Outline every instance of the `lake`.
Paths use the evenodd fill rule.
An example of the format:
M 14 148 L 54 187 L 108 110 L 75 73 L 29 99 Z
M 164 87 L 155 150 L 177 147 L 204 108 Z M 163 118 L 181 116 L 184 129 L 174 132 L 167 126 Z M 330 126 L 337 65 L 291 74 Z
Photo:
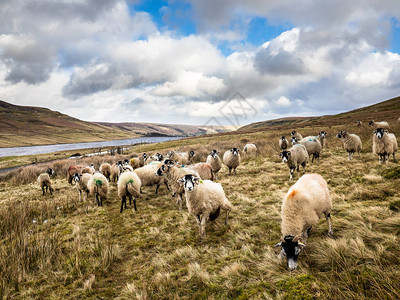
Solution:
M 141 137 L 137 138 L 97 142 L 76 143 L 64 144 L 47 145 L 33 146 L 15 147 L 5 148 L 0 148 L 0 157 L 15 156 L 32 155 L 43 154 L 61 151 L 85 149 L 90 148 L 99 148 L 128 145 L 132 145 L 142 143 L 156 143 L 174 140 L 182 139 L 184 137 Z

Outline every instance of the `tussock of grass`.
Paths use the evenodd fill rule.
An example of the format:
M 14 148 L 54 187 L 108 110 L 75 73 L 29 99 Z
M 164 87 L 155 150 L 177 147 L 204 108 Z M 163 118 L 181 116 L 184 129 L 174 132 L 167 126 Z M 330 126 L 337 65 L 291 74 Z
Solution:
M 3 175 L 0 182 L 0 295 L 5 298 L 43 298 L 190 299 L 249 299 L 399 299 L 400 253 L 398 242 L 400 232 L 399 193 L 396 187 L 397 179 L 385 177 L 386 172 L 397 169 L 392 162 L 387 166 L 378 164 L 377 158 L 365 150 L 361 159 L 356 158 L 349 162 L 339 142 L 329 137 L 328 148 L 323 150 L 320 162 L 307 165 L 307 172 L 318 172 L 327 179 L 334 205 L 332 216 L 334 239 L 326 236 L 327 228 L 325 219 L 312 229 L 306 249 L 300 256 L 298 270 L 289 273 L 285 261 L 280 259 L 274 246 L 280 237 L 280 209 L 282 198 L 295 181 L 289 182 L 288 166 L 279 162 L 277 140 L 282 132 L 258 132 L 248 134 L 198 138 L 153 145 L 142 145 L 133 149 L 135 153 L 119 157 L 96 157 L 79 160 L 60 160 L 45 166 L 34 166 Z M 163 186 L 158 196 L 154 195 L 154 188 L 144 188 L 143 198 L 138 199 L 138 212 L 129 207 L 121 215 L 115 183 L 111 183 L 110 195 L 101 209 L 94 205 L 94 199 L 89 198 L 87 202 L 78 202 L 78 192 L 66 182 L 66 171 L 69 165 L 95 163 L 96 169 L 104 161 L 110 162 L 141 153 L 167 152 L 171 149 L 182 151 L 195 150 L 197 160 L 204 161 L 210 149 L 217 149 L 222 153 L 233 146 L 241 148 L 248 142 L 255 142 L 258 148 L 257 157 L 247 157 L 239 167 L 237 176 L 228 176 L 226 168 L 222 169 L 219 180 L 234 207 L 226 227 L 221 217 L 207 225 L 205 238 L 200 241 L 196 221 L 186 210 L 180 212 L 170 194 Z M 53 196 L 42 196 L 40 189 L 35 182 L 37 175 L 48 167 L 54 168 L 58 175 L 52 179 L 56 190 Z M 370 139 L 370 130 L 359 129 L 364 142 Z M 304 129 L 303 135 L 312 134 L 319 129 Z M 295 173 L 296 180 L 303 173 Z

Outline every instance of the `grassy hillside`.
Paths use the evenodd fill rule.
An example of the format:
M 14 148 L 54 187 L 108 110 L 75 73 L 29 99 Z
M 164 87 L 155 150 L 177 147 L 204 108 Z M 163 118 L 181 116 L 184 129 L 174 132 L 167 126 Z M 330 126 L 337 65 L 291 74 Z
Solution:
M 269 129 L 199 137 L 150 145 L 141 145 L 131 150 L 137 153 L 167 152 L 172 149 L 197 151 L 197 161 L 204 161 L 208 151 L 215 148 L 222 152 L 234 146 L 242 148 L 248 142 L 256 143 L 259 152 L 256 158 L 246 158 L 239 167 L 237 176 L 229 176 L 225 166 L 219 177 L 228 198 L 234 206 L 226 227 L 221 216 L 212 224 L 207 224 L 205 240 L 200 241 L 196 221 L 186 210 L 179 212 L 174 200 L 164 186 L 160 188 L 159 195 L 154 195 L 154 187 L 145 187 L 143 197 L 138 200 L 138 213 L 131 208 L 121 214 L 115 183 L 111 183 L 111 189 L 108 199 L 102 208 L 96 207 L 92 198 L 87 202 L 77 202 L 77 191 L 66 182 L 65 175 L 70 160 L 52 162 L 49 166 L 54 167 L 59 175 L 53 180 L 56 190 L 53 196 L 42 196 L 34 178 L 48 166 L 32 166 L 0 176 L 0 295 L 6 298 L 21 299 L 31 298 L 80 299 L 228 299 L 400 299 L 400 251 L 399 245 L 400 229 L 400 164 L 391 162 L 387 165 L 378 165 L 378 158 L 371 153 L 371 128 L 367 126 L 356 127 L 351 118 L 337 125 L 324 118 L 317 127 L 311 124 L 298 128 L 291 125 L 282 129 L 275 127 Z M 313 135 L 322 129 L 328 132 L 327 148 L 322 151 L 320 162 L 307 165 L 307 172 L 318 172 L 327 180 L 333 203 L 332 217 L 334 238 L 326 237 L 327 227 L 324 219 L 312 230 L 305 251 L 300 255 L 298 270 L 289 273 L 285 262 L 279 260 L 274 246 L 280 237 L 280 209 L 282 198 L 295 181 L 288 181 L 289 173 L 287 166 L 279 161 L 278 138 L 290 128 L 297 129 L 304 135 Z M 349 162 L 340 142 L 333 136 L 344 127 L 351 132 L 359 134 L 363 142 L 362 156 Z M 121 157 L 90 157 L 76 163 L 86 164 L 92 162 L 98 167 L 102 161 L 113 162 Z M 392 123 L 391 131 L 400 137 L 400 125 Z M 294 174 L 296 180 L 302 174 Z
M 325 125 L 329 120 L 329 125 L 351 124 L 355 124 L 357 120 L 361 120 L 366 125 L 370 120 L 381 121 L 386 121 L 390 123 L 397 123 L 397 121 L 400 116 L 400 96 L 392 99 L 369 106 L 343 113 L 336 115 L 330 115 L 318 117 L 291 117 L 254 123 L 242 127 L 238 130 L 244 131 L 261 130 L 268 127 L 278 127 L 282 128 L 287 127 L 287 128 L 292 127 L 301 128 L 312 125 L 316 126 Z
M 0 100 L 0 147 L 10 147 L 65 143 L 70 143 L 100 141 L 131 138 L 148 135 L 192 136 L 206 133 L 210 133 L 226 131 L 233 129 L 227 127 L 219 128 L 212 128 L 204 126 L 137 123 L 104 123 L 86 122 L 46 108 L 13 105 Z

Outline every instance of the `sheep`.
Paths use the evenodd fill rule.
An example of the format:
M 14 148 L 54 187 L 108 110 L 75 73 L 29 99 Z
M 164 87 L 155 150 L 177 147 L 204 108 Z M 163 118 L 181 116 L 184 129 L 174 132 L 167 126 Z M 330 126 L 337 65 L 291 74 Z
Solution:
M 257 149 L 256 145 L 252 144 L 247 144 L 244 146 L 243 153 L 248 155 L 251 156 L 256 155 L 257 151 Z
M 84 166 L 78 165 L 71 165 L 73 166 L 69 166 L 67 173 L 67 179 L 68 183 L 72 185 L 73 177 L 76 173 L 81 173 L 82 169 L 84 169 Z
M 100 173 L 101 173 L 106 177 L 108 181 L 110 181 L 111 169 L 111 165 L 108 163 L 105 163 L 101 164 L 101 165 L 99 169 Z
M 96 172 L 95 169 L 94 165 L 92 164 L 91 164 L 88 166 L 83 168 L 80 173 L 83 174 L 87 173 L 92 175 Z
M 229 168 L 229 175 L 231 175 L 231 170 L 233 169 L 235 176 L 236 174 L 236 169 L 239 165 L 241 161 L 241 159 L 239 151 L 237 148 L 232 148 L 232 149 L 225 152 L 223 156 L 223 161 L 225 165 Z
M 307 137 L 300 140 L 299 144 L 303 145 L 306 149 L 308 154 L 308 156 L 312 155 L 312 161 L 313 163 L 314 159 L 318 159 L 319 160 L 320 153 L 322 149 L 322 146 L 320 142 L 317 138 L 313 137 Z
M 356 121 L 357 127 L 361 127 L 362 125 L 362 121 L 360 120 L 358 120 Z
M 92 175 L 88 182 L 87 186 L 89 190 L 89 192 L 91 196 L 95 196 L 96 201 L 98 206 L 102 206 L 103 204 L 103 199 L 107 199 L 107 195 L 109 190 L 109 184 L 107 179 L 102 173 L 98 172 L 96 172 L 96 173 Z
M 199 174 L 200 178 L 204 180 L 213 180 L 213 173 L 211 164 L 207 163 L 195 163 L 197 164 L 189 165 L 188 164 L 187 168 L 195 171 Z
M 178 167 L 173 160 L 168 159 L 157 169 L 156 174 L 161 177 L 165 177 L 168 182 L 173 194 L 172 193 L 172 198 L 178 195 L 177 204 L 179 204 L 179 210 L 182 210 L 182 204 L 184 189 L 177 181 L 179 179 L 183 176 L 187 174 L 193 174 L 199 178 L 199 174 L 194 170 L 183 167 Z
M 167 158 L 177 161 L 178 163 L 182 165 L 186 165 L 192 162 L 192 160 L 195 155 L 194 151 L 192 150 L 187 153 L 178 153 L 173 150 L 172 150 L 167 154 Z
M 323 149 L 325 147 L 326 143 L 326 138 L 327 132 L 323 131 L 320 131 L 318 135 L 316 136 L 308 136 L 303 138 L 302 140 L 311 139 L 317 139 L 320 143 Z M 301 143 L 301 140 L 300 141 Z
M 374 122 L 373 120 L 369 122 L 369 125 L 374 127 L 376 128 L 380 128 L 389 129 L 389 125 L 388 122 L 384 121 L 378 122 Z
M 233 207 L 232 205 L 226 197 L 221 184 L 208 180 L 203 181 L 198 177 L 192 174 L 187 174 L 176 181 L 185 189 L 185 195 L 188 212 L 194 216 L 199 226 L 200 239 L 205 236 L 205 228 L 207 220 L 213 221 L 219 216 L 221 208 L 226 211 L 225 219 L 225 225 L 227 225 L 228 216 Z
M 210 154 L 208 156 L 206 160 L 206 163 L 210 164 L 212 168 L 213 176 L 215 181 L 217 181 L 217 175 L 220 170 L 222 166 L 222 162 L 218 155 L 218 151 L 216 150 L 212 150 Z
M 296 138 L 299 142 L 302 138 L 303 140 L 303 136 L 299 133 L 295 131 L 292 131 L 291 134 L 291 136 L 297 137 Z
M 297 144 L 299 144 L 299 142 L 295 136 L 291 136 L 290 141 L 292 145 L 293 146 Z
M 279 146 L 281 150 L 285 150 L 287 149 L 289 144 L 287 138 L 286 140 L 285 136 L 282 136 L 279 140 Z
M 43 193 L 43 197 L 45 194 L 45 190 L 46 192 L 50 191 L 51 196 L 52 195 L 54 190 L 51 184 L 50 176 L 55 174 L 54 170 L 50 168 L 48 168 L 45 173 L 40 174 L 37 179 L 38 184 L 41 188 Z
M 119 161 L 112 165 L 111 170 L 110 178 L 110 182 L 117 182 L 121 173 L 122 173 L 122 168 L 123 162 L 121 161 Z
M 349 133 L 345 131 L 341 131 L 335 136 L 338 138 L 342 140 L 344 149 L 348 152 L 348 160 L 352 160 L 353 156 L 354 153 L 357 152 L 360 158 L 361 156 L 360 152 L 362 149 L 362 144 L 361 140 L 359 136 L 355 134 L 349 134 Z
M 118 186 L 118 196 L 121 197 L 121 204 L 120 213 L 122 213 L 124 208 L 127 209 L 126 202 L 126 196 L 127 198 L 128 196 L 130 205 L 131 205 L 132 199 L 133 196 L 133 202 L 135 211 L 137 211 L 136 202 L 136 198 L 140 197 L 141 181 L 139 177 L 136 173 L 129 171 L 126 172 L 122 173 L 118 181 L 117 188 Z
M 321 175 L 317 174 L 306 174 L 301 177 L 289 190 L 283 200 L 281 210 L 281 235 L 282 233 L 281 241 L 274 246 L 281 247 L 281 255 L 287 256 L 288 266 L 291 271 L 297 268 L 297 261 L 300 253 L 306 245 L 308 236 L 312 226 L 316 225 L 324 213 L 328 226 L 328 235 L 333 236 L 331 217 L 332 202 L 329 193 L 327 183 Z
M 156 185 L 155 195 L 156 194 L 158 194 L 158 190 L 161 184 L 165 184 L 169 191 L 169 187 L 167 182 L 164 177 L 160 177 L 156 175 L 156 170 L 157 172 L 158 168 L 163 164 L 159 162 L 151 162 L 151 163 L 145 166 L 139 168 L 133 171 L 139 176 L 139 177 L 141 181 L 141 187 L 146 186 L 151 186 Z
M 131 165 L 133 169 L 136 169 L 140 167 L 143 167 L 145 163 L 147 158 L 147 154 L 145 153 L 144 153 L 138 157 L 134 157 L 129 161 L 130 167 Z
M 88 183 L 92 175 L 88 173 L 80 174 L 81 173 L 77 173 L 75 174 L 74 175 L 74 179 L 76 187 L 78 191 L 79 199 L 79 203 L 81 200 L 82 191 L 86 193 L 86 200 L 88 197 L 89 191 L 88 187 Z
M 395 155 L 396 150 L 397 152 L 398 147 L 397 140 L 394 134 L 390 133 L 385 129 L 381 128 L 379 128 L 373 131 L 373 154 L 378 154 L 379 156 L 379 162 L 381 165 L 382 161 L 382 160 L 387 162 L 385 163 L 388 164 L 389 156 L 393 154 L 393 158 L 394 162 L 396 162 Z
M 308 161 L 308 157 L 309 157 L 306 149 L 305 146 L 304 146 L 300 144 L 296 144 L 287 151 L 285 150 L 280 153 L 279 156 L 282 157 L 282 162 L 287 163 L 290 170 L 290 180 L 294 179 L 293 178 L 293 173 L 296 168 L 298 173 L 299 171 L 299 166 L 302 165 L 303 167 L 303 175 L 306 171 L 306 165 Z

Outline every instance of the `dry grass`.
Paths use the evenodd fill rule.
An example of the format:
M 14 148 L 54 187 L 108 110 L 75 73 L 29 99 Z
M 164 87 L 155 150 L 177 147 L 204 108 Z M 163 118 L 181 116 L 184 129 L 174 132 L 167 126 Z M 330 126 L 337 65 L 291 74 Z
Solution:
M 327 128 L 304 128 L 301 133 L 305 135 L 324 129 L 329 132 L 328 147 L 322 154 L 320 163 L 308 165 L 308 172 L 318 172 L 327 179 L 334 205 L 332 216 L 335 239 L 327 238 L 325 221 L 321 221 L 311 232 L 305 252 L 301 254 L 299 268 L 293 272 L 288 271 L 284 261 L 279 260 L 273 247 L 280 237 L 280 207 L 283 196 L 293 183 L 288 181 L 289 173 L 287 166 L 279 162 L 277 141 L 282 132 L 262 132 L 214 137 L 208 136 L 200 138 L 136 147 L 135 152 L 166 152 L 172 148 L 182 151 L 194 150 L 202 160 L 213 147 L 222 152 L 234 146 L 242 148 L 247 142 L 254 142 L 259 148 L 258 157 L 245 159 L 235 177 L 228 177 L 226 167 L 221 171 L 220 181 L 234 207 L 227 227 L 221 218 L 206 226 L 207 235 L 203 241 L 199 240 L 197 225 L 187 211 L 179 212 L 169 193 L 162 187 L 158 196 L 154 196 L 154 188 L 144 188 L 143 198 L 138 201 L 138 212 L 129 209 L 120 214 L 115 184 L 111 184 L 111 194 L 102 208 L 95 207 L 91 198 L 88 213 L 84 202 L 77 202 L 77 191 L 66 183 L 65 171 L 71 160 L 55 162 L 51 165 L 58 173 L 53 185 L 56 190 L 53 197 L 41 195 L 40 189 L 34 182 L 38 169 L 22 170 L 0 181 L 0 295 L 5 298 L 70 298 L 157 299 L 161 298 L 204 299 L 248 298 L 259 299 L 400 299 L 400 253 L 399 243 L 400 227 L 400 204 L 398 164 L 378 165 L 377 158 L 370 153 L 370 129 L 347 129 L 354 132 L 358 130 L 364 142 L 362 157 L 349 162 L 339 142 L 333 137 L 340 127 Z M 81 163 L 89 164 L 91 159 L 96 164 L 117 159 L 113 157 L 89 158 Z M 399 136 L 400 128 L 394 128 Z

